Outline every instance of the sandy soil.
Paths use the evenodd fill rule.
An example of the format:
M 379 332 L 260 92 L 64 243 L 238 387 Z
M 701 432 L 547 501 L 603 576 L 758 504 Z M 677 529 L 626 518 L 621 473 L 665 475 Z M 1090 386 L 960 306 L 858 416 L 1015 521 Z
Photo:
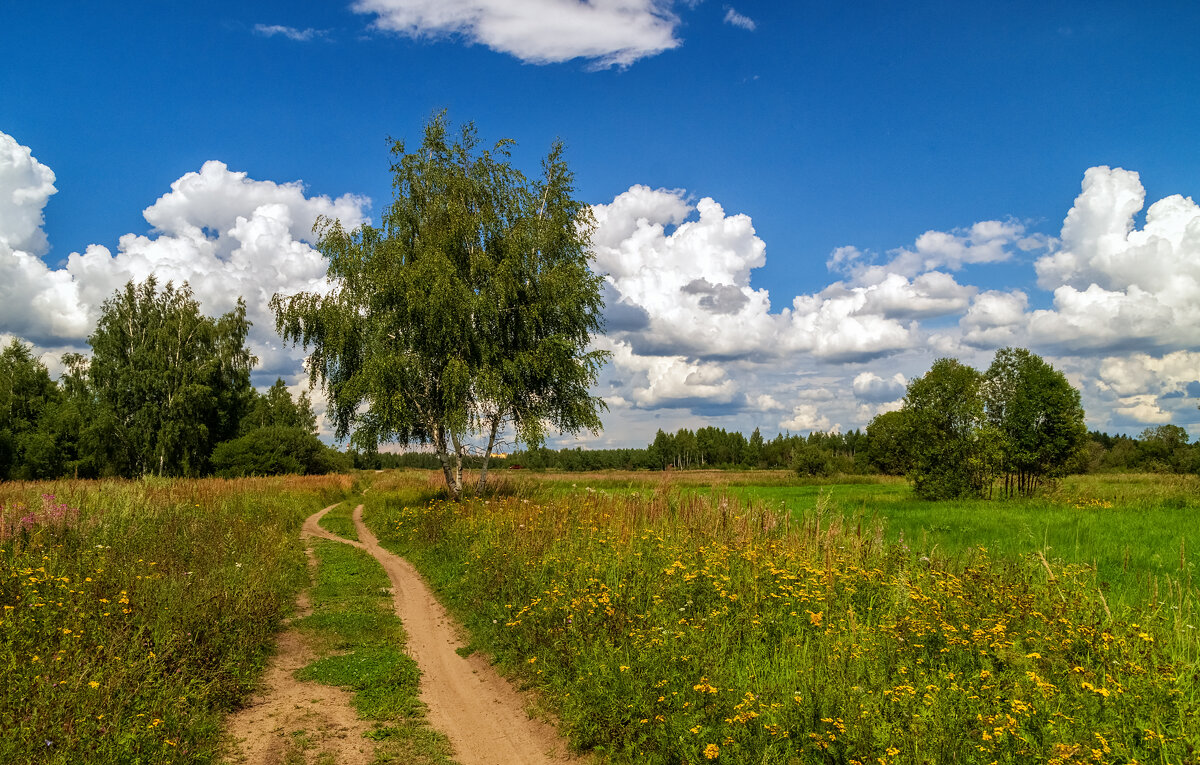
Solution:
M 280 635 L 276 653 L 269 662 L 261 690 L 246 707 L 230 717 L 227 723 L 227 733 L 233 751 L 228 761 L 250 765 L 279 765 L 288 750 L 301 753 L 306 763 L 322 761 L 350 765 L 369 765 L 374 759 L 374 744 L 362 736 L 371 726 L 368 721 L 360 720 L 351 705 L 352 694 L 342 689 L 317 683 L 299 682 L 293 674 L 317 658 L 299 631 L 289 628 Z M 301 536 L 332 537 L 317 525 L 318 518 L 332 508 L 327 508 L 307 520 Z M 311 613 L 309 594 L 301 592 L 297 605 L 297 618 Z M 310 546 L 306 551 L 311 569 L 317 564 Z
M 449 738 L 455 750 L 455 759 L 464 765 L 530 765 L 578 760 L 569 755 L 566 743 L 549 724 L 529 717 L 525 712 L 526 700 L 516 689 L 500 676 L 486 660 L 477 654 L 464 658 L 455 651 L 463 645 L 458 637 L 458 627 L 436 600 L 420 575 L 408 562 L 381 547 L 373 534 L 362 522 L 362 505 L 355 509 L 353 517 L 362 546 L 380 561 L 392 583 L 397 613 L 409 636 L 407 649 L 422 670 L 421 699 L 428 706 L 430 724 Z
M 445 734 L 453 746 L 455 759 L 462 765 L 530 765 L 580 760 L 569 754 L 566 742 L 552 726 L 525 713 L 526 699 L 477 653 L 465 658 L 455 651 L 463 645 L 458 636 L 459 628 L 433 596 L 420 574 L 406 561 L 382 548 L 371 531 L 363 524 L 361 504 L 352 513 L 360 542 L 343 539 L 319 526 L 320 519 L 332 506 L 306 518 L 302 532 L 304 539 L 316 537 L 346 543 L 370 552 L 383 566 L 391 582 L 397 614 L 408 633 L 407 650 L 421 668 L 421 698 L 428 708 L 430 725 Z M 371 762 L 373 747 L 362 735 L 371 726 L 358 718 L 350 705 L 351 693 L 330 686 L 296 681 L 293 673 L 316 658 L 298 631 L 289 629 L 280 636 L 278 651 L 267 668 L 263 690 L 248 707 L 230 718 L 228 732 L 239 753 L 231 761 L 251 765 L 279 765 L 290 742 L 303 740 L 306 763 L 312 763 L 324 757 L 340 764 L 365 765 Z M 298 616 L 306 615 L 311 610 L 306 592 L 298 600 Z M 310 566 L 316 566 L 312 548 L 307 549 Z

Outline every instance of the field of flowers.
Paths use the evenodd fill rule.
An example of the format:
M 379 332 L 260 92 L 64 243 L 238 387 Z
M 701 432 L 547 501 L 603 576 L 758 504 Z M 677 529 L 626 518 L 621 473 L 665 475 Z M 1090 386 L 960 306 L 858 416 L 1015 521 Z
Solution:
M 1112 612 L 1089 568 L 1052 565 L 1043 558 L 1000 559 L 980 548 L 963 555 L 920 554 L 885 540 L 880 526 L 840 514 L 809 513 L 804 520 L 725 495 L 702 496 L 664 488 L 617 494 L 583 492 L 478 500 L 456 505 L 402 493 L 369 502 L 367 520 L 384 543 L 414 561 L 468 626 L 475 647 L 492 653 L 557 709 L 575 746 L 604 753 L 615 763 L 785 763 L 1200 762 L 1200 681 L 1185 648 L 1195 643 L 1170 610 L 1151 605 Z
M 0 753 L 0 763 L 190 763 L 211 761 L 219 756 L 221 716 L 249 691 L 280 623 L 306 576 L 298 531 L 304 516 L 344 495 L 351 487 L 347 476 L 273 479 L 70 482 L 0 485 Z

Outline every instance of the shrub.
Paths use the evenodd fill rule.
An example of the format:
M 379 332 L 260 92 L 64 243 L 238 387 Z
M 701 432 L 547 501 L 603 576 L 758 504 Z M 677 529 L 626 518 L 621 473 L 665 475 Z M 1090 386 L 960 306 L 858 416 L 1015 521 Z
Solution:
M 833 454 L 809 443 L 800 443 L 793 449 L 790 467 L 802 476 L 827 476 L 833 473 Z
M 297 474 L 322 474 L 350 470 L 349 457 L 326 446 L 314 435 L 300 428 L 264 427 L 252 431 L 243 436 L 219 444 L 214 451 L 211 460 L 216 473 L 220 477 L 264 476 L 290 473 Z

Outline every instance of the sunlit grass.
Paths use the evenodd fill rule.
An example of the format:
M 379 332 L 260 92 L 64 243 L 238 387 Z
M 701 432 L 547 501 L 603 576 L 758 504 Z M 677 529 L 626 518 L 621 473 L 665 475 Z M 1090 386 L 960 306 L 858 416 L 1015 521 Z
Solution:
M 309 478 L 18 483 L 0 485 L 0 665 L 4 681 L 0 688 L 0 762 L 79 763 L 190 763 L 211 761 L 219 751 L 221 717 L 248 693 L 259 673 L 278 626 L 304 580 L 305 563 L 297 533 L 304 517 L 351 488 L 347 476 Z
M 468 502 L 424 504 L 415 492 L 371 505 L 368 520 L 382 539 L 417 563 L 472 631 L 474 642 L 549 696 L 577 746 L 606 752 L 617 762 L 1072 762 L 1185 761 L 1199 745 L 1194 623 L 1156 602 L 1112 604 L 1091 568 L 996 550 L 889 542 L 887 530 L 906 487 L 892 482 L 844 487 L 773 487 L 773 491 L 811 492 L 812 505 L 797 495 L 750 503 L 733 488 L 706 497 L 689 488 L 616 483 L 629 478 L 609 476 L 609 484 L 576 477 L 574 490 Z M 889 509 L 874 512 L 867 491 L 896 498 Z M 1094 512 L 1082 493 L 1073 512 Z

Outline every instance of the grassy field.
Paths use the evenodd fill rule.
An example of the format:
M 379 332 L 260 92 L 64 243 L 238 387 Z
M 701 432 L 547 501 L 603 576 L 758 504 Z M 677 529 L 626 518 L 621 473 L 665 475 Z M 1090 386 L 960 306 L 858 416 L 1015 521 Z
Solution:
M 502 475 L 498 494 L 457 506 L 437 501 L 440 474 L 395 471 L 364 476 L 368 520 L 382 541 L 417 564 L 469 628 L 473 649 L 488 652 L 558 711 L 573 743 L 615 763 L 1200 762 L 1200 623 L 1193 551 L 1200 542 L 1200 485 L 1194 477 L 1114 476 L 1071 478 L 1043 497 L 1012 502 L 922 503 L 897 479 L 803 481 L 782 471 Z M 203 763 L 220 756 L 221 720 L 249 691 L 306 575 L 298 532 L 303 517 L 359 488 L 349 477 L 238 480 L 0 484 L 0 762 Z M 306 678 L 354 688 L 360 713 L 375 721 L 380 761 L 446 761 L 445 742 L 422 725 L 412 663 L 403 654 L 404 630 L 389 611 L 382 572 L 366 555 L 338 543 L 320 542 L 314 614 L 298 623 L 328 655 L 304 671 Z M 323 518 L 325 528 L 353 539 L 348 502 Z
M 1200 575 L 1195 561 L 1200 558 L 1200 483 L 1195 476 L 1073 476 L 1045 496 L 1030 499 L 933 502 L 916 499 L 904 483 L 869 485 L 729 487 L 732 496 L 753 498 L 788 510 L 797 520 L 822 515 L 884 520 L 886 539 L 902 543 L 923 554 L 961 554 L 981 546 L 997 557 L 1014 558 L 1040 553 L 1051 561 L 1093 565 L 1111 605 L 1178 598 L 1178 585 L 1194 594 Z
M 1069 481 L 1052 497 L 1023 503 L 920 504 L 899 481 L 804 485 L 784 475 L 682 475 L 667 478 L 625 474 L 509 478 L 514 497 L 471 501 L 461 506 L 426 500 L 433 482 L 372 500 L 367 518 L 382 541 L 416 562 L 469 627 L 475 644 L 550 699 L 576 746 L 604 753 L 614 762 L 1147 762 L 1196 762 L 1200 738 L 1193 586 L 1187 584 L 1189 539 L 1195 532 L 1193 484 L 1141 479 Z M 1126 572 L 1178 554 L 1183 539 L 1183 570 L 1175 577 L 1146 573 L 1143 598 L 1135 585 L 1106 583 L 1090 565 L 1117 556 Z
M 882 522 L 886 541 L 903 544 L 919 555 L 962 555 L 981 547 L 997 558 L 1015 559 L 1040 553 L 1050 561 L 1094 566 L 1110 606 L 1155 602 L 1177 606 L 1180 596 L 1194 601 L 1200 577 L 1200 477 L 1173 475 L 1098 475 L 1069 477 L 1041 497 L 1009 500 L 968 500 L 933 502 L 915 498 L 905 479 L 876 476 L 803 480 L 786 471 L 688 471 L 669 474 L 625 473 L 557 474 L 520 478 L 528 494 L 548 492 L 551 497 L 591 491 L 626 496 L 671 487 L 679 490 L 721 494 L 745 502 L 757 501 L 786 512 L 798 523 L 837 517 L 850 524 Z
M 298 531 L 304 517 L 350 491 L 350 477 L 272 479 L 68 482 L 0 485 L 0 669 L 0 763 L 204 763 L 219 756 L 222 716 L 249 692 L 259 674 L 283 616 L 290 612 L 297 591 L 307 579 Z

